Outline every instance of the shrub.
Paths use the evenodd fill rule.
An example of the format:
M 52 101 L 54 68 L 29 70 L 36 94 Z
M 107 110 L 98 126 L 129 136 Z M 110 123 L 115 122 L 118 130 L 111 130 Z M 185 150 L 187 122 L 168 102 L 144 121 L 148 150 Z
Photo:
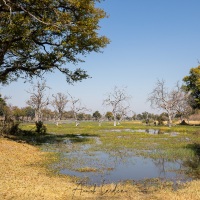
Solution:
M 46 127 L 43 123 L 42 121 L 37 121 L 39 122 L 35 122 L 36 126 L 36 132 L 41 135 L 47 134 L 46 133 L 47 130 Z

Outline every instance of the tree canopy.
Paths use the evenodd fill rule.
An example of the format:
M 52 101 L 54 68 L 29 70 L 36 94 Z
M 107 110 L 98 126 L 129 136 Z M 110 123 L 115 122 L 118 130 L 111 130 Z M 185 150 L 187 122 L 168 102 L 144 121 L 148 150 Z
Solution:
M 183 80 L 185 83 L 185 85 L 183 87 L 185 90 L 190 92 L 191 94 L 191 96 L 193 100 L 191 101 L 189 102 L 191 102 L 191 106 L 195 109 L 197 108 L 200 109 L 200 66 L 199 66 L 195 68 L 191 68 L 189 74 L 189 75 L 184 77 Z
M 79 68 L 75 69 L 71 69 L 65 65 L 68 63 L 76 64 L 84 61 L 80 58 L 91 52 L 100 52 L 110 41 L 104 36 L 100 36 L 98 32 L 99 28 L 99 21 L 106 17 L 106 13 L 101 9 L 96 7 L 97 2 L 98 4 L 102 0 L 28 0 L 20 0 L 16 1 L 4 0 L 0 0 L 0 83 L 3 84 L 10 83 L 11 81 L 15 81 L 19 78 L 31 78 L 34 76 L 38 76 L 42 77 L 45 72 L 51 72 L 58 70 L 66 75 L 67 82 L 71 83 L 75 81 L 79 81 L 88 77 L 87 72 Z

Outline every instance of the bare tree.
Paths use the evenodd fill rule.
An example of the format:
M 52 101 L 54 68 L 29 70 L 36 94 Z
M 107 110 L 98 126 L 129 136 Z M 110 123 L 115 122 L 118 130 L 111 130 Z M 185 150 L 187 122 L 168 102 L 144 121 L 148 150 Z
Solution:
M 78 116 L 81 112 L 88 111 L 90 110 L 86 108 L 87 107 L 82 106 L 81 101 L 80 99 L 77 99 L 68 93 L 69 97 L 70 95 L 70 99 L 69 101 L 71 104 L 71 110 L 73 113 L 73 114 L 75 121 L 75 125 L 77 126 L 79 125 Z
M 187 95 L 183 93 L 183 91 L 179 85 L 179 83 L 177 83 L 175 87 L 170 91 L 166 88 L 164 80 L 158 80 L 155 87 L 152 92 L 149 96 L 148 101 L 150 101 L 152 108 L 161 109 L 166 111 L 168 115 L 168 123 L 169 127 L 171 127 L 172 121 L 173 118 L 178 111 L 178 108 L 180 111 L 181 103 L 187 99 Z
M 130 106 L 129 105 L 125 105 L 121 104 L 118 109 L 117 115 L 118 121 L 118 125 L 120 125 L 121 121 L 124 120 L 125 117 L 128 117 L 128 113 L 130 110 Z
M 114 91 L 107 94 L 107 98 L 104 100 L 103 104 L 107 106 L 111 106 L 112 108 L 112 112 L 114 119 L 114 126 L 118 125 L 117 124 L 117 115 L 118 113 L 122 114 L 122 110 L 125 111 L 128 104 L 131 97 L 128 95 L 127 94 L 125 88 L 121 88 L 121 89 L 115 86 L 114 89 Z
M 179 95 L 180 100 L 176 107 L 177 114 L 180 118 L 181 122 L 183 121 L 183 118 L 186 118 L 189 124 L 189 117 L 193 112 L 194 111 L 190 104 L 191 100 L 191 98 L 190 93 L 186 93 L 186 92 L 182 90 L 181 92 L 180 90 L 180 97 Z
M 45 81 L 41 83 L 40 84 L 39 80 L 35 86 L 34 84 L 31 90 L 27 91 L 30 95 L 31 94 L 30 98 L 27 102 L 27 104 L 35 110 L 35 121 L 37 122 L 42 121 L 42 110 L 49 104 L 49 100 L 47 96 L 46 95 L 46 90 L 51 88 L 47 86 Z
M 52 95 L 53 97 L 53 101 L 51 102 L 56 112 L 57 114 L 58 112 L 58 119 L 61 120 L 67 103 L 68 102 L 67 97 L 66 95 L 61 93 L 57 93 L 56 95 Z

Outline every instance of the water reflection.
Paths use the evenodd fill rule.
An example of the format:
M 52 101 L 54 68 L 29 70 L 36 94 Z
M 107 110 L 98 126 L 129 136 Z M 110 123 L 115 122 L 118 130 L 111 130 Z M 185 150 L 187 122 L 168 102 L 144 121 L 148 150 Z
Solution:
M 59 163 L 55 163 L 52 167 L 61 173 L 86 179 L 88 184 L 96 184 L 116 182 L 128 180 L 132 180 L 137 181 L 146 179 L 157 178 L 173 181 L 173 182 L 180 181 L 188 181 L 195 177 L 200 178 L 200 148 L 199 144 L 191 144 L 186 147 L 195 151 L 195 157 L 188 160 L 176 160 L 170 161 L 164 158 L 154 159 L 137 156 L 134 152 L 126 150 L 125 148 L 117 151 L 111 151 L 105 152 L 101 150 L 97 151 L 89 151 L 94 146 L 102 144 L 100 137 L 93 137 L 77 135 L 70 138 L 66 138 L 62 141 L 52 144 L 44 144 L 42 148 L 48 151 L 58 152 L 61 158 Z M 87 143 L 88 140 L 91 143 Z M 189 176 L 191 174 L 194 176 Z
M 119 132 L 117 133 L 123 132 L 127 132 L 138 133 L 136 132 L 141 133 L 145 133 L 157 135 L 160 134 L 164 134 L 172 136 L 176 136 L 180 133 L 176 132 L 166 132 L 162 130 L 158 129 L 139 129 L 135 130 L 131 129 L 115 129 L 111 130 L 103 130 L 106 132 Z
M 176 162 L 169 162 L 162 158 L 160 159 L 155 159 L 145 158 L 138 156 L 130 156 L 124 157 L 112 156 L 104 152 L 97 152 L 94 156 L 99 158 L 95 164 L 91 162 L 85 164 L 88 168 L 88 166 L 100 169 L 98 172 L 88 172 L 82 173 L 75 170 L 63 169 L 59 172 L 70 175 L 84 178 L 88 177 L 88 184 L 101 184 L 103 180 L 105 183 L 120 182 L 118 181 L 132 180 L 137 181 L 149 178 L 157 178 L 169 180 L 176 182 L 177 181 L 186 181 L 192 179 L 182 174 L 177 173 L 178 170 L 183 168 L 182 163 Z M 85 160 L 87 160 L 87 156 L 81 157 Z

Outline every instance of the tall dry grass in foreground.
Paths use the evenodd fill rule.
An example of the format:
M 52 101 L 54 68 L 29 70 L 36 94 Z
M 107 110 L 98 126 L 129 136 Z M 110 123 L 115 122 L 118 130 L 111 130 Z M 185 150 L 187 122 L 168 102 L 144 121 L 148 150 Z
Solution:
M 182 190 L 174 191 L 169 188 L 147 188 L 145 189 L 141 187 L 128 184 L 124 185 L 105 185 L 102 187 L 86 187 L 73 183 L 69 177 L 65 176 L 52 175 L 44 166 L 44 163 L 48 162 L 46 154 L 41 152 L 35 147 L 23 143 L 19 143 L 5 139 L 0 138 L 0 199 L 3 200 L 11 199 L 16 200 L 38 200 L 42 199 L 47 200 L 68 200 L 73 199 L 77 200 L 88 199 L 117 199 L 128 200 L 135 199 L 139 200 L 148 199 L 183 200 L 200 200 L 200 181 L 194 181 L 185 185 Z

